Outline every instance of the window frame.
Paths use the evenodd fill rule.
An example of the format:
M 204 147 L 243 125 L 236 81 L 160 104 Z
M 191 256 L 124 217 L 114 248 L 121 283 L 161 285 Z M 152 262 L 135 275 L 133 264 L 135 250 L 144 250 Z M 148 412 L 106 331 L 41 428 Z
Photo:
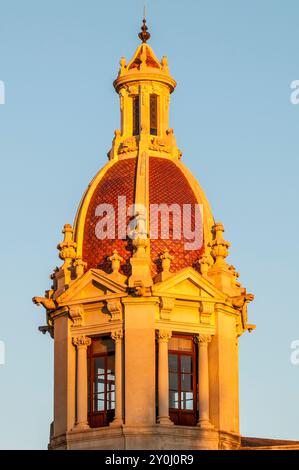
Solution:
M 197 349 L 195 344 L 193 335 L 181 334 L 173 334 L 171 338 L 189 339 L 192 343 L 192 350 L 190 351 L 177 350 L 168 348 L 168 359 L 171 354 L 177 356 L 177 379 L 178 383 L 177 387 L 178 395 L 178 408 L 170 408 L 170 391 L 176 389 L 171 389 L 170 378 L 171 371 L 169 366 L 169 415 L 171 420 L 177 425 L 196 426 L 198 419 L 198 408 L 197 404 L 198 400 L 197 395 Z M 182 357 L 185 356 L 191 357 L 191 372 L 184 375 L 191 375 L 192 385 L 191 389 L 193 394 L 193 408 L 189 410 L 182 408 L 182 377 L 183 373 L 181 372 L 182 368 Z
M 113 421 L 115 414 L 115 350 L 106 352 L 98 353 L 93 353 L 93 346 L 98 339 L 106 340 L 111 339 L 106 336 L 99 336 L 91 338 L 91 344 L 88 348 L 88 421 L 91 428 L 107 426 Z M 97 410 L 96 402 L 98 401 L 99 392 L 93 390 L 94 383 L 97 383 L 97 377 L 95 372 L 96 364 L 96 359 L 101 357 L 104 358 L 104 410 Z M 108 408 L 107 404 L 112 402 L 107 399 L 107 395 L 112 393 L 112 391 L 108 389 L 108 384 L 113 383 L 113 381 L 108 380 L 108 358 L 113 356 L 114 360 L 114 408 Z

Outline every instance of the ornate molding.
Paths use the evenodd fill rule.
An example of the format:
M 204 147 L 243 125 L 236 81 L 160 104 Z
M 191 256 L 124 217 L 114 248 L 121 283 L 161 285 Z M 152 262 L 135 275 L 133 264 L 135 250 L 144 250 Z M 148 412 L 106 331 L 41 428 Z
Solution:
M 212 341 L 212 335 L 204 334 L 197 334 L 194 339 L 196 343 L 201 345 L 206 346 Z
M 126 138 L 120 145 L 118 152 L 120 155 L 130 153 L 136 151 L 137 151 L 138 148 L 136 138 L 133 136 L 129 136 L 131 137 Z
M 77 305 L 69 307 L 69 315 L 73 323 L 72 327 L 82 326 L 84 323 L 84 311 L 82 305 Z
M 165 297 L 161 297 L 160 302 L 160 319 L 165 320 L 171 320 L 171 316 L 174 306 L 175 302 L 174 298 Z
M 123 339 L 124 333 L 123 335 L 123 330 L 121 329 L 117 329 L 119 330 L 115 330 L 111 332 L 111 337 L 115 342 L 120 341 Z
M 121 302 L 117 299 L 113 299 L 115 300 L 107 300 L 106 305 L 107 303 L 107 311 L 108 309 L 110 316 L 111 314 L 111 321 L 118 321 L 122 320 L 122 307 Z
M 214 312 L 214 304 L 215 303 L 211 302 L 202 301 L 200 305 L 200 323 L 207 325 L 210 325 L 211 323 L 212 316 Z
M 74 346 L 78 349 L 84 348 L 86 349 L 91 343 L 91 339 L 88 337 L 81 335 L 83 336 L 74 337 L 72 340 Z
M 161 152 L 171 153 L 171 149 L 169 145 L 167 140 L 163 138 L 157 137 L 153 137 L 149 145 L 149 149 L 152 150 L 156 151 Z
M 168 342 L 172 336 L 172 332 L 168 330 L 158 330 L 156 333 L 156 337 L 159 343 L 166 342 L 164 343 L 168 343 Z

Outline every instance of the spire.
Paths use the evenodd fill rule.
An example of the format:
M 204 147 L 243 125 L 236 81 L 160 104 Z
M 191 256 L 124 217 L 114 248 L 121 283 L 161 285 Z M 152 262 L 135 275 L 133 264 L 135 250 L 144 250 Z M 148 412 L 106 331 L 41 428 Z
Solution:
M 138 35 L 138 36 L 142 42 L 143 43 L 148 43 L 146 42 L 150 39 L 151 35 L 148 31 L 148 28 L 146 22 L 146 9 L 144 6 L 144 11 L 143 24 L 141 28 L 141 32 Z

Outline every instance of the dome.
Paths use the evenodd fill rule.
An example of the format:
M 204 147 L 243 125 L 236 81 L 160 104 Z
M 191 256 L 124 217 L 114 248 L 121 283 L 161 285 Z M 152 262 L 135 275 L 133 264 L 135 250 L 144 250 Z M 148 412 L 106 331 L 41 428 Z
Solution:
M 174 273 L 189 267 L 199 270 L 198 262 L 204 254 L 212 263 L 211 250 L 207 248 L 212 239 L 212 229 L 214 222 L 209 205 L 202 190 L 191 173 L 181 162 L 182 153 L 177 146 L 173 130 L 169 126 L 169 115 L 170 97 L 176 86 L 176 82 L 170 75 L 167 58 L 164 56 L 160 62 L 149 45 L 144 40 L 137 49 L 131 61 L 121 58 L 119 73 L 113 85 L 120 99 L 120 129 L 115 131 L 111 149 L 108 154 L 109 161 L 91 182 L 81 202 L 76 218 L 74 228 L 78 257 L 83 260 L 87 269 L 99 269 L 109 274 L 112 268 L 111 255 L 120 257 L 120 273 L 130 279 L 129 284 L 138 283 L 139 274 L 132 276 L 132 258 L 147 256 L 147 276 L 146 284 L 151 285 L 153 279 L 158 283 L 164 257 L 168 258 L 169 272 Z M 140 252 L 129 231 L 133 219 L 140 218 L 133 230 L 135 238 L 146 239 Z M 105 217 L 110 228 L 109 236 L 98 236 L 98 226 Z M 144 207 L 143 216 L 139 214 L 139 207 Z M 156 218 L 152 218 L 154 210 L 158 211 Z M 127 210 L 134 205 L 133 214 Z M 143 234 L 140 228 L 138 224 L 143 224 Z
M 112 267 L 109 258 L 115 249 L 122 258 L 121 272 L 126 275 L 130 275 L 130 259 L 133 253 L 132 240 L 128 237 L 121 239 L 117 238 L 120 223 L 118 211 L 119 203 L 119 197 L 126 198 L 126 209 L 133 204 L 136 191 L 137 158 L 132 157 L 110 162 L 98 174 L 89 187 L 82 201 L 79 209 L 75 228 L 77 248 L 87 265 L 87 269 L 95 268 L 110 272 Z M 189 205 L 191 209 L 190 229 L 196 229 L 194 205 L 204 205 L 204 219 L 203 223 L 208 231 L 213 222 L 209 208 L 203 194 L 195 187 L 196 182 L 181 162 L 161 157 L 149 156 L 149 206 L 156 205 L 179 206 L 183 215 L 184 205 Z M 176 272 L 187 267 L 199 268 L 197 262 L 204 252 L 205 236 L 196 249 L 186 249 L 186 244 L 191 241 L 182 233 L 180 240 L 175 238 L 173 227 L 174 218 L 169 216 L 169 238 L 164 239 L 160 237 L 150 240 L 150 251 L 152 276 L 154 276 L 160 272 L 160 257 L 166 249 L 174 258 L 171 265 L 171 271 Z M 96 209 L 101 204 L 108 204 L 115 208 L 115 238 L 99 239 L 96 234 L 96 226 L 99 218 L 96 214 Z M 130 220 L 130 216 L 126 215 L 126 225 Z M 196 225 L 202 230 L 202 226 Z

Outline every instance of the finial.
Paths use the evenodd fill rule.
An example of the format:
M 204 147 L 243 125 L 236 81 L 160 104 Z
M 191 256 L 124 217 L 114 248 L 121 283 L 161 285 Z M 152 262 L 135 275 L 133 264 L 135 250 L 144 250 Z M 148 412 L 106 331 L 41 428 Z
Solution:
M 146 22 L 146 8 L 144 5 L 144 11 L 143 24 L 141 28 L 141 31 L 138 36 L 143 43 L 148 43 L 146 42 L 150 39 L 151 35 L 148 31 L 148 28 Z
M 73 227 L 69 224 L 65 224 L 63 230 L 64 238 L 63 242 L 59 243 L 57 247 L 59 251 L 59 256 L 64 262 L 62 269 L 64 273 L 64 286 L 68 286 L 71 280 L 72 274 L 71 272 L 72 268 L 72 262 L 76 259 L 77 255 L 76 249 L 78 244 L 73 240 Z
M 85 270 L 86 266 L 87 268 L 87 263 L 82 260 L 82 257 L 78 256 L 75 261 L 74 264 L 76 272 L 76 277 L 78 278 L 80 277 L 84 274 Z
M 228 248 L 230 247 L 230 243 L 224 240 L 223 237 L 224 228 L 222 224 L 223 223 L 216 223 L 213 227 L 215 237 L 213 241 L 208 244 L 211 248 L 212 248 L 211 253 L 215 261 L 215 266 L 219 267 L 224 265 L 225 263 L 225 259 L 228 255 Z
M 210 262 L 208 256 L 204 254 L 198 259 L 200 260 L 196 261 L 200 268 L 200 272 L 204 277 L 207 276 L 210 266 Z
M 160 255 L 161 262 L 162 264 L 162 268 L 164 273 L 169 273 L 171 264 L 171 261 L 175 258 L 171 255 L 170 254 L 168 249 L 167 249 L 165 250 L 164 250 L 163 254 Z
M 71 260 L 75 259 L 76 257 L 76 250 L 77 244 L 73 240 L 73 229 L 71 225 L 69 224 L 65 224 L 62 233 L 64 234 L 64 238 L 63 242 L 59 243 L 57 247 L 60 253 L 59 254 L 60 259 L 64 260 L 66 264 L 70 264 Z
M 120 266 L 122 261 L 124 261 L 122 257 L 119 255 L 117 250 L 115 249 L 113 252 L 112 256 L 108 257 L 108 259 L 111 263 L 112 268 L 112 272 L 115 274 L 118 274 L 119 272 Z

